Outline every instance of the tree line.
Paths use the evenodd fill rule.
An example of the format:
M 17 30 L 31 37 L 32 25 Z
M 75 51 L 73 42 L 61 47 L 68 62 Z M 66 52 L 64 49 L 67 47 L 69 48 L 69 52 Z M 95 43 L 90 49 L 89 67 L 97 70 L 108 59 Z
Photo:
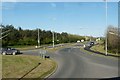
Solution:
M 9 29 L 9 33 L 6 33 L 2 34 L 2 36 L 7 35 L 7 36 L 2 39 L 2 46 L 9 46 L 24 45 L 37 45 L 38 41 L 38 29 L 31 30 L 27 29 L 25 29 L 25 30 L 20 27 L 16 28 L 12 25 L 1 25 L 2 29 L 2 32 L 8 31 Z M 67 43 L 76 42 L 77 40 L 86 39 L 82 36 L 70 34 L 66 33 L 68 32 L 57 33 L 59 32 L 54 32 L 54 38 L 55 44 L 62 43 Z M 42 45 L 45 44 L 52 44 L 52 40 L 53 32 L 49 30 L 48 31 L 39 29 L 40 44 Z

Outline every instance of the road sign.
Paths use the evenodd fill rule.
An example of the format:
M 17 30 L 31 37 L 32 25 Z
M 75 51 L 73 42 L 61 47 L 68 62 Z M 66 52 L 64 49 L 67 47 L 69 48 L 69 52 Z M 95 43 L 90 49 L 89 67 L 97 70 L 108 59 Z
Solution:
M 45 58 L 45 54 L 48 52 L 45 50 L 40 49 L 39 51 L 40 55 L 43 59 Z

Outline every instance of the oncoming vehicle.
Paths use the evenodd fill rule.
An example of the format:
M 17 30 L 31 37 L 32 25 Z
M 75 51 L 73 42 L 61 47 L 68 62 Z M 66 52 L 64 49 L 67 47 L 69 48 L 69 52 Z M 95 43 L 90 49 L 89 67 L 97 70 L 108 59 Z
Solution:
M 95 42 L 93 41 L 91 41 L 87 43 L 86 46 L 90 47 L 94 46 Z
M 16 49 L 8 47 L 6 48 L 1 48 L 1 54 L 4 55 L 10 54 L 15 55 L 19 53 L 20 53 L 20 51 Z
M 90 45 L 93 46 L 94 44 L 94 42 L 90 42 Z

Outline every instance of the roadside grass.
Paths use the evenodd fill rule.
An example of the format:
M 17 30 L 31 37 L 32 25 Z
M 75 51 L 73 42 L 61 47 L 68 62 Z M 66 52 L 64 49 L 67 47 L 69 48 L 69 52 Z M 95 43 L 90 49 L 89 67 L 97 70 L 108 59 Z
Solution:
M 39 49 L 43 49 L 48 46 L 52 46 L 52 44 L 45 44 L 47 45 L 42 45 L 38 48 L 34 47 L 37 45 L 26 45 L 14 46 L 7 46 L 10 47 L 20 50 L 30 50 Z M 53 48 L 49 48 L 50 50 Z M 56 49 L 55 48 L 55 50 L 56 50 Z M 53 49 L 53 51 L 54 51 L 54 50 Z M 48 48 L 47 48 L 47 49 L 48 49 Z
M 10 47 L 15 48 L 19 50 L 27 50 L 32 49 L 36 49 L 34 45 L 32 46 L 25 45 L 23 46 L 7 46 Z
M 104 46 L 100 45 L 95 45 L 93 46 L 89 49 L 100 52 L 105 53 Z
M 95 56 L 101 57 L 114 59 L 119 59 L 114 57 L 108 56 L 107 57 L 104 55 L 98 54 L 85 50 L 83 49 L 85 48 L 80 48 L 81 51 L 89 54 Z
M 68 46 L 69 44 L 69 46 L 73 44 L 69 43 L 65 43 L 64 42 L 65 46 L 61 46 L 53 48 L 47 48 L 47 46 L 52 46 L 52 44 L 48 44 L 42 45 L 38 48 L 34 47 L 37 45 L 20 45 L 12 46 L 7 46 L 10 47 L 17 49 L 21 51 L 28 50 L 41 49 L 46 49 L 51 52 L 55 52 L 57 50 L 63 48 L 61 47 L 66 47 L 66 44 Z M 62 42 L 61 44 L 63 44 Z
M 104 46 L 105 45 L 98 44 L 100 45 L 96 45 L 92 47 L 91 46 L 91 50 L 103 53 L 105 53 Z M 116 53 L 112 53 L 108 52 L 108 54 L 115 55 L 116 56 L 120 56 L 120 55 L 119 55 Z
M 34 49 L 38 49 L 40 48 L 36 48 L 36 45 L 18 45 L 16 46 L 7 46 L 10 47 L 15 48 L 19 50 L 30 50 Z M 48 44 L 46 45 L 41 45 L 40 49 L 41 47 L 49 46 L 52 44 Z
M 29 46 L 31 45 L 18 45 L 14 46 L 9 46 L 7 47 L 18 48 L 22 48 L 29 47 L 33 47 L 35 45 Z
M 50 59 L 46 59 L 46 60 L 39 57 L 40 56 L 36 56 L 20 55 L 13 56 L 9 55 L 4 55 L 6 56 L 2 56 L 2 77 L 5 78 L 23 78 L 21 77 L 26 78 L 42 78 L 46 76 L 52 72 L 56 67 L 56 62 L 54 62 L 54 61 Z M 25 76 L 24 76 L 27 72 L 28 74 Z M 40 64 L 38 67 L 37 65 L 40 63 Z M 37 66 L 36 68 L 34 67 Z M 36 69 L 33 69 L 34 68 Z M 32 69 L 34 70 L 31 70 Z

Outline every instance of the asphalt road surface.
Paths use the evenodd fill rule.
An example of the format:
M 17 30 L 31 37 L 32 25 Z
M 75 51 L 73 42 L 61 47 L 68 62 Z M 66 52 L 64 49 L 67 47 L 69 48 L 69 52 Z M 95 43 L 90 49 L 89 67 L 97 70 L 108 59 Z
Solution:
M 55 73 L 51 76 L 49 77 L 52 78 L 105 78 L 118 77 L 118 60 L 117 58 L 113 58 L 105 56 L 101 56 L 94 54 L 90 54 L 80 51 L 80 49 L 75 47 L 67 47 L 69 48 L 65 48 L 55 52 L 56 53 L 46 53 L 58 63 L 58 67 Z M 35 55 L 39 56 L 39 50 L 30 50 L 28 51 L 23 51 L 23 54 L 28 55 Z

